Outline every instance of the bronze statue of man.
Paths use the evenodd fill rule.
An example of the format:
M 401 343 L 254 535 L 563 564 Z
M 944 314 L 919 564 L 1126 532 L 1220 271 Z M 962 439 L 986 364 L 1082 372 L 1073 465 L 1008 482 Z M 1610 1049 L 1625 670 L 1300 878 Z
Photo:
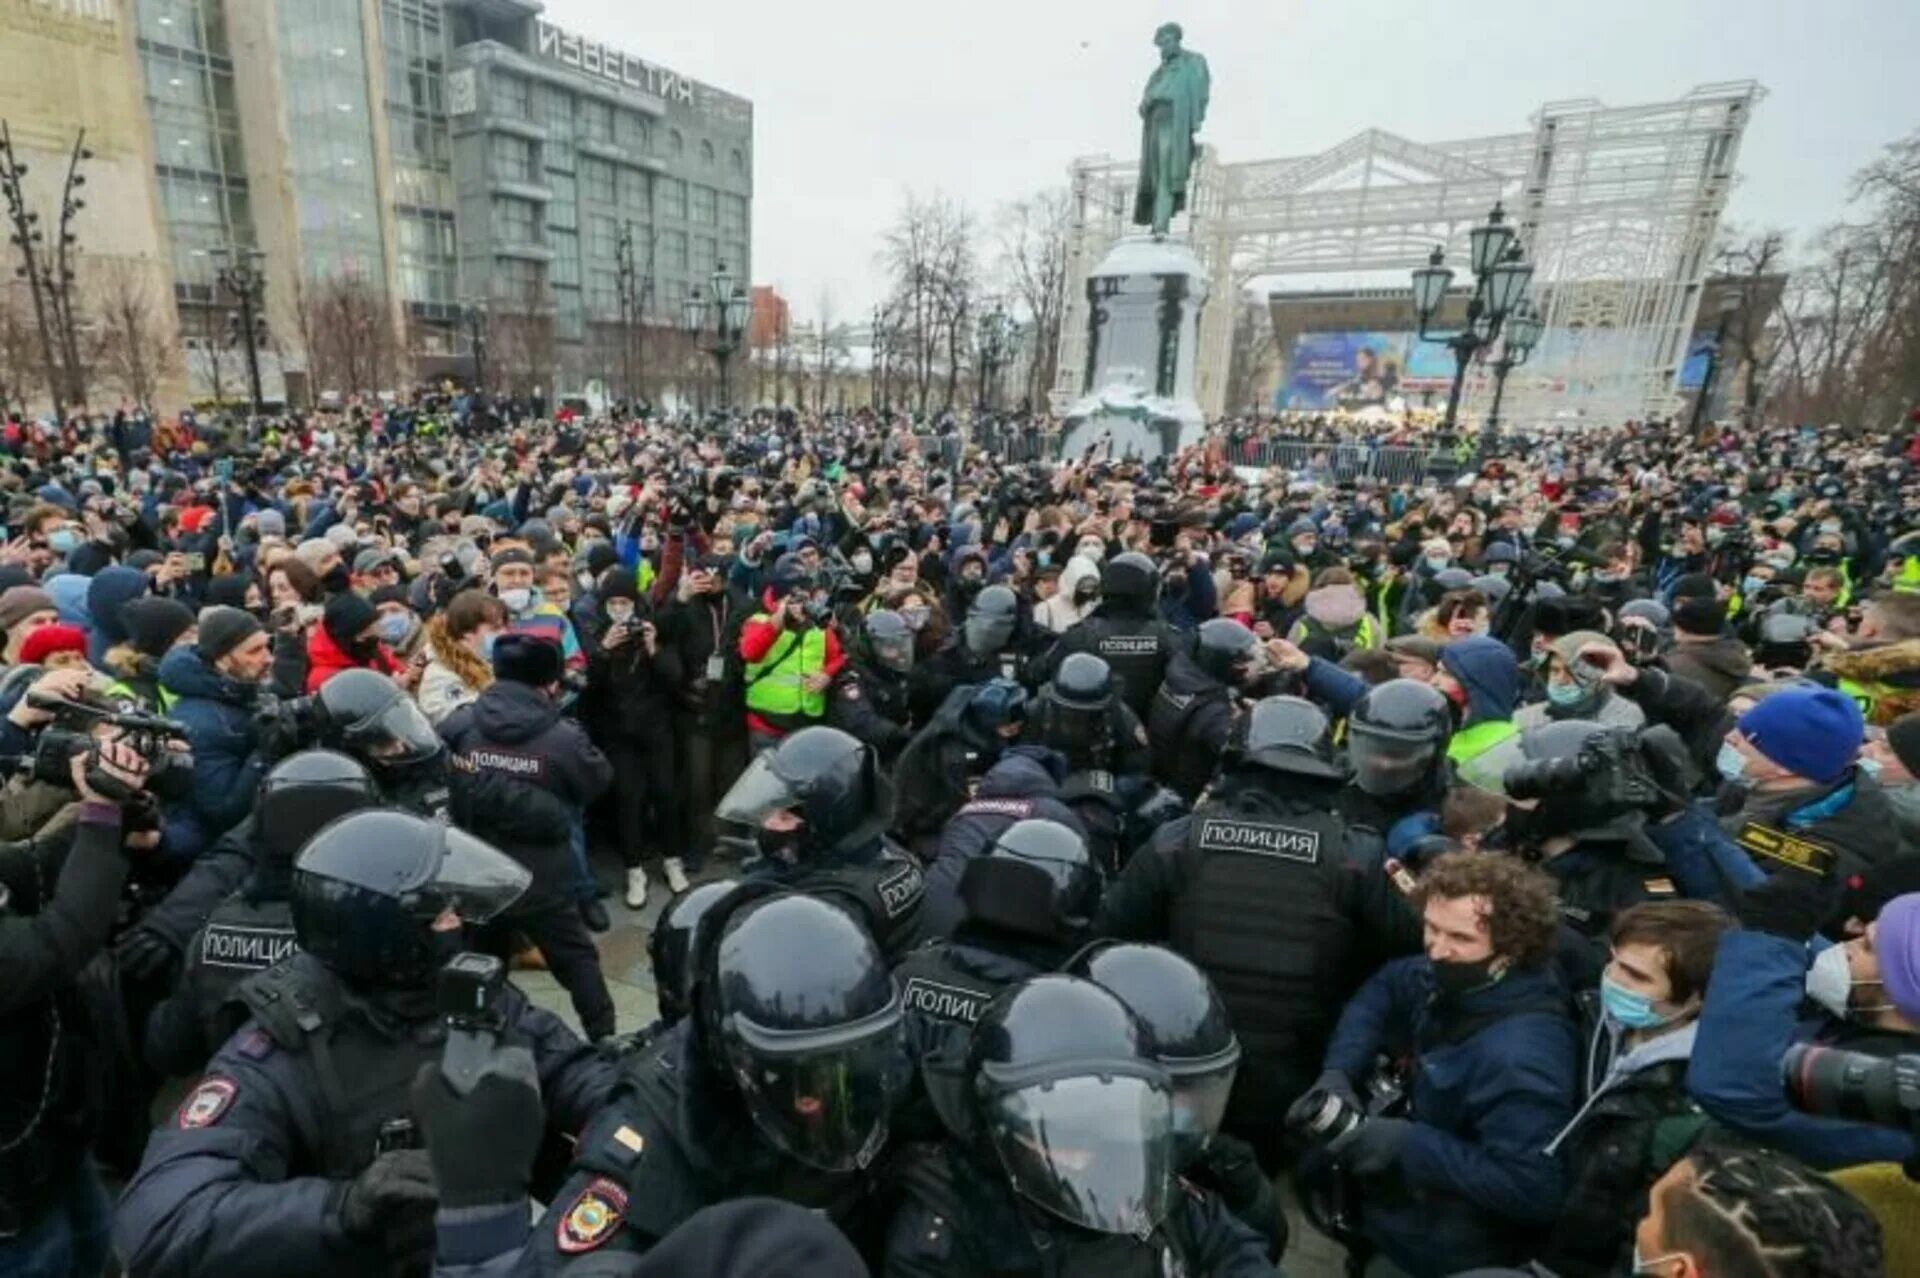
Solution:
M 1165 236 L 1173 216 L 1186 207 L 1186 192 L 1195 152 L 1194 137 L 1204 121 L 1210 93 L 1210 74 L 1204 57 L 1181 48 L 1182 28 L 1171 21 L 1157 29 L 1154 39 L 1162 58 L 1147 83 L 1139 109 L 1142 120 L 1142 152 L 1132 223 L 1150 226 L 1155 237 Z

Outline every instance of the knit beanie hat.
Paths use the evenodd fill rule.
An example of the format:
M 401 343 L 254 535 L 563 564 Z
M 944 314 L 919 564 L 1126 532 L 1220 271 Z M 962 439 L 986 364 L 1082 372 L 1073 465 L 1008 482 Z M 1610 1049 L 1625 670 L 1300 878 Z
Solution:
M 1920 710 L 1901 716 L 1885 729 L 1886 743 L 1909 773 L 1920 779 Z
M 261 537 L 269 536 L 282 537 L 286 535 L 287 527 L 284 515 L 276 509 L 266 509 L 258 512 L 256 516 L 256 530 Z
M 363 596 L 350 591 L 333 596 L 328 600 L 324 608 L 322 624 L 327 634 L 343 649 L 349 648 L 356 640 L 360 633 L 377 621 L 378 615 L 375 605 Z
M 1891 900 L 1879 912 L 1873 948 L 1888 995 L 1899 1012 L 1911 1020 L 1920 1021 L 1920 893 L 1908 893 Z
M 156 659 L 164 655 L 181 635 L 195 624 L 194 614 L 186 606 L 171 598 L 150 596 L 123 605 L 120 615 L 130 641 L 136 651 Z
M 0 594 L 0 633 L 9 630 L 35 613 L 41 611 L 56 612 L 56 606 L 51 596 L 38 586 L 23 585 L 12 587 Z
M 1726 612 L 1724 604 L 1712 597 L 1676 597 L 1671 613 L 1675 629 L 1689 634 L 1707 636 L 1720 634 L 1724 626 Z
M 214 606 L 205 609 L 199 614 L 196 650 L 205 661 L 212 663 L 227 655 L 253 635 L 262 632 L 264 628 L 258 620 L 250 614 L 238 609 L 224 606 Z
M 1785 769 L 1818 784 L 1833 784 L 1856 762 L 1864 736 L 1864 720 L 1856 701 L 1840 692 L 1825 688 L 1796 687 L 1784 689 L 1753 707 L 1738 719 L 1738 729 L 1761 754 Z
M 87 633 L 78 626 L 54 624 L 37 627 L 30 631 L 20 647 L 21 664 L 42 664 L 48 656 L 58 652 L 74 652 L 85 653 L 87 649 Z

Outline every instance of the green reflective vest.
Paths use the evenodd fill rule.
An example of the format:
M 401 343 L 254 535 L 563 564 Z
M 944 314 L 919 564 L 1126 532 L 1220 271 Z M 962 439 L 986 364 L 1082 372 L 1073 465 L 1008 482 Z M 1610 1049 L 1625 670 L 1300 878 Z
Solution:
M 762 715 L 824 717 L 826 704 L 825 691 L 807 691 L 802 684 L 804 677 L 824 672 L 827 656 L 826 631 L 815 626 L 798 635 L 791 631 L 783 631 L 762 659 L 745 666 L 745 701 L 750 710 Z M 753 621 L 770 622 L 767 614 L 757 614 Z

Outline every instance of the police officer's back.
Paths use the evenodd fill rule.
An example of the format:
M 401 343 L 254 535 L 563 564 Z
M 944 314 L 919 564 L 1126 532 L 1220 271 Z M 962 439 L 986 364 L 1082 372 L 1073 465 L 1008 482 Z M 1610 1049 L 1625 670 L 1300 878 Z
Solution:
M 750 828 L 761 856 L 747 877 L 768 880 L 807 894 L 835 898 L 855 910 L 890 960 L 897 960 L 921 941 L 924 883 L 919 864 L 885 835 L 892 813 L 892 789 L 878 770 L 872 749 L 839 729 L 823 726 L 800 729 L 755 759 L 716 807 L 716 818 Z
M 580 1134 L 570 1175 L 532 1235 L 522 1273 L 554 1274 L 583 1254 L 645 1252 L 683 1221 L 709 1203 L 746 1195 L 769 1195 L 824 1211 L 845 1228 L 872 1191 L 872 1171 L 887 1142 L 892 1111 L 903 1086 L 900 995 L 872 938 L 843 904 L 747 883 L 707 918 L 696 946 L 691 1013 L 662 1039 L 662 1051 L 629 1056 L 619 1089 L 603 1112 Z
M 912 670 L 915 634 L 898 612 L 877 610 L 865 616 L 850 660 L 835 677 L 829 691 L 826 721 L 874 747 L 883 766 L 889 766 L 912 736 L 909 677 Z
M 973 1030 L 965 1071 L 941 1106 L 955 1133 L 944 1145 L 921 1145 L 903 1157 L 897 1176 L 907 1198 L 888 1229 L 884 1274 L 892 1278 L 994 1278 L 1007 1274 L 1051 1273 L 1079 1278 L 1151 1278 L 1174 1272 L 1201 1278 L 1272 1278 L 1265 1241 L 1211 1194 L 1178 1180 L 1173 1171 L 1173 1086 L 1140 1022 L 1113 993 L 1078 977 L 1045 974 L 997 997 Z
M 1275 1098 L 1296 1096 L 1314 1081 L 1313 1060 L 1337 1020 L 1343 998 L 1369 970 L 1367 960 L 1419 943 L 1411 914 L 1393 901 L 1386 877 L 1350 868 L 1347 826 L 1333 809 L 1346 774 L 1327 757 L 1328 720 L 1317 706 L 1295 697 L 1269 697 L 1257 703 L 1236 727 L 1216 785 L 1192 816 L 1167 824 L 1131 862 L 1103 900 L 1098 929 L 1104 935 L 1166 942 L 1198 963 L 1222 993 L 1246 1051 L 1226 1128 L 1251 1140 L 1269 1167 L 1277 1161 L 1284 1108 Z
M 254 869 L 247 885 L 219 905 L 187 948 L 185 968 L 178 989 L 152 1012 L 145 1030 L 145 1057 L 153 1069 L 166 1076 L 194 1074 L 248 1017 L 246 1006 L 231 996 L 243 980 L 282 961 L 295 950 L 295 938 L 290 899 L 294 861 L 304 844 L 334 819 L 379 804 L 379 794 L 367 769 L 349 756 L 319 750 L 297 753 L 278 763 L 263 780 L 248 829 Z
M 1259 674 L 1263 655 L 1258 639 L 1245 626 L 1234 620 L 1217 618 L 1201 624 L 1188 645 L 1175 652 L 1154 699 L 1147 721 L 1155 776 L 1191 803 L 1213 774 L 1234 717 L 1234 695 Z
M 926 933 L 935 936 L 951 935 L 965 913 L 959 889 L 967 865 L 986 853 L 1011 826 L 1033 818 L 1056 823 L 1083 837 L 1088 831 L 1063 798 L 1064 762 L 1058 754 L 1038 747 L 1018 745 L 1009 748 L 978 782 L 971 796 L 943 826 L 926 873 L 926 902 L 923 910 Z
M 1160 577 L 1151 559 L 1137 552 L 1127 552 L 1106 563 L 1101 570 L 1101 601 L 1092 614 L 1065 631 L 1043 663 L 1042 676 L 1050 678 L 1063 661 L 1073 653 L 1090 653 L 1104 659 L 1114 672 L 1124 703 L 1144 723 L 1173 654 L 1181 646 L 1177 632 L 1156 614 Z
M 994 585 L 981 589 L 968 605 L 957 632 L 934 654 L 914 669 L 911 677 L 913 714 L 916 722 L 929 722 L 955 687 L 998 679 L 1021 681 L 1026 673 L 1027 657 L 1019 597 L 1008 586 Z
M 422 1064 L 439 1058 L 446 1028 L 434 1009 L 432 983 L 441 964 L 463 949 L 462 929 L 497 916 L 527 885 L 527 873 L 506 856 L 460 830 L 393 810 L 350 814 L 308 844 L 295 865 L 292 904 L 300 955 L 245 982 L 241 992 L 255 1018 L 218 1052 L 194 1090 L 155 1134 L 121 1202 L 114 1239 L 131 1275 L 370 1274 L 432 1256 L 431 1183 L 413 1128 L 408 1090 Z M 614 1083 L 612 1069 L 553 1015 L 534 1007 L 510 985 L 502 998 L 503 1042 L 529 1048 L 537 1065 L 551 1131 L 578 1131 L 598 1109 Z
M 1145 727 L 1118 694 L 1110 663 L 1089 653 L 1072 653 L 1062 660 L 1036 698 L 1024 736 L 1031 742 L 1059 752 L 1067 759 L 1068 775 L 1061 785 L 1062 797 L 1086 827 L 1098 863 L 1112 875 L 1132 851 L 1127 834 L 1128 818 L 1150 802 L 1158 786 L 1150 777 L 1152 759 Z

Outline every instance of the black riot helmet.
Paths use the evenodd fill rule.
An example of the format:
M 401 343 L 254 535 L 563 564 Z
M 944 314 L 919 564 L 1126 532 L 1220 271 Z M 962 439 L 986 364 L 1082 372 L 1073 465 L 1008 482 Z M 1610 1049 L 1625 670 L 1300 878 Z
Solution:
M 1113 691 L 1112 669 L 1102 657 L 1089 653 L 1075 653 L 1066 657 L 1060 664 L 1049 684 L 1053 696 L 1061 704 L 1075 709 L 1105 711 L 1110 704 Z
M 999 652 L 1013 639 L 1018 620 L 1018 599 L 1013 590 L 1003 585 L 992 585 L 984 588 L 976 595 L 967 610 L 963 626 L 966 647 L 978 657 Z
M 1428 783 L 1441 763 L 1453 722 L 1445 696 L 1427 683 L 1404 678 L 1390 680 L 1369 689 L 1350 713 L 1348 754 L 1356 785 L 1368 794 L 1383 796 L 1411 793 Z
M 780 1150 L 803 1164 L 829 1172 L 848 1172 L 867 1167 L 883 1147 L 895 1098 L 905 1084 L 902 1004 L 899 991 L 874 940 L 844 907 L 815 897 L 784 893 L 724 906 L 725 921 L 711 940 L 700 939 L 701 984 L 693 994 L 707 1058 L 728 1073 L 759 1130 Z
M 1044 974 L 1004 992 L 988 1006 L 972 1033 L 967 1061 L 973 1113 L 1017 1193 L 1036 1206 L 1075 1225 L 1099 1232 L 1145 1237 L 1165 1220 L 1174 1192 L 1172 1088 L 1145 1027 L 1116 995 L 1082 977 Z
M 329 750 L 306 750 L 287 757 L 271 768 L 259 786 L 254 813 L 255 865 L 254 896 L 276 898 L 286 895 L 296 855 L 322 828 L 344 815 L 381 804 L 379 789 L 367 768 L 350 756 Z
M 1242 1053 L 1226 1008 L 1209 978 L 1186 957 L 1159 945 L 1101 942 L 1082 950 L 1063 970 L 1086 978 L 1115 994 L 1146 1027 L 1152 1038 L 1158 1063 L 1167 1071 L 1172 1085 L 1177 1168 L 1188 1166 L 1219 1131 Z
M 673 899 L 660 916 L 649 938 L 648 951 L 661 1020 L 670 1025 L 684 1018 L 688 1013 L 692 972 L 691 963 L 701 924 L 715 904 L 736 889 L 738 882 L 729 878 L 699 884 Z
M 988 929 L 1071 947 L 1084 937 L 1098 905 L 1103 884 L 1084 839 L 1069 827 L 1047 819 L 1026 819 L 1016 822 L 1001 833 L 984 855 L 970 859 L 962 870 L 958 891 L 969 923 Z
M 1108 744 L 1113 687 L 1112 670 L 1105 660 L 1091 653 L 1076 653 L 1065 657 L 1039 697 L 1027 738 L 1066 755 L 1071 769 L 1077 771 L 1104 765 L 1104 747 Z
M 1224 618 L 1214 618 L 1200 624 L 1193 641 L 1194 659 L 1204 672 L 1231 686 L 1238 685 L 1260 668 L 1263 652 L 1258 639 L 1250 629 L 1238 621 Z
M 1139 552 L 1127 552 L 1108 561 L 1101 569 L 1100 579 L 1102 604 L 1113 604 L 1135 611 L 1151 610 L 1158 597 L 1160 582 L 1159 574 L 1152 560 Z
M 354 812 L 331 823 L 308 842 L 295 863 L 290 909 L 298 945 L 351 984 L 392 988 L 423 988 L 440 965 L 463 948 L 459 929 L 437 929 L 435 924 L 450 912 L 463 924 L 478 925 L 492 920 L 522 895 L 532 878 L 525 868 L 484 841 L 444 823 L 389 808 Z
M 1257 702 L 1234 722 L 1222 758 L 1223 769 L 1250 765 L 1264 769 L 1326 780 L 1342 780 L 1346 774 L 1331 761 L 1330 724 L 1324 712 L 1315 704 L 1295 696 L 1269 696 Z
M 367 669 L 350 669 L 331 677 L 314 696 L 321 721 L 321 744 L 361 759 L 382 779 L 399 779 L 435 761 L 443 750 L 442 742 L 415 700 L 386 675 Z
M 891 817 L 891 788 L 878 771 L 872 749 L 845 731 L 825 726 L 812 726 L 789 734 L 773 749 L 758 756 L 716 805 L 715 818 L 758 828 L 775 812 L 789 811 L 805 822 L 793 844 L 798 854 L 821 854 L 871 838 L 884 830 Z
M 899 613 L 889 610 L 877 610 L 867 614 L 864 620 L 864 631 L 867 650 L 875 664 L 900 674 L 907 674 L 913 667 L 915 633 Z

